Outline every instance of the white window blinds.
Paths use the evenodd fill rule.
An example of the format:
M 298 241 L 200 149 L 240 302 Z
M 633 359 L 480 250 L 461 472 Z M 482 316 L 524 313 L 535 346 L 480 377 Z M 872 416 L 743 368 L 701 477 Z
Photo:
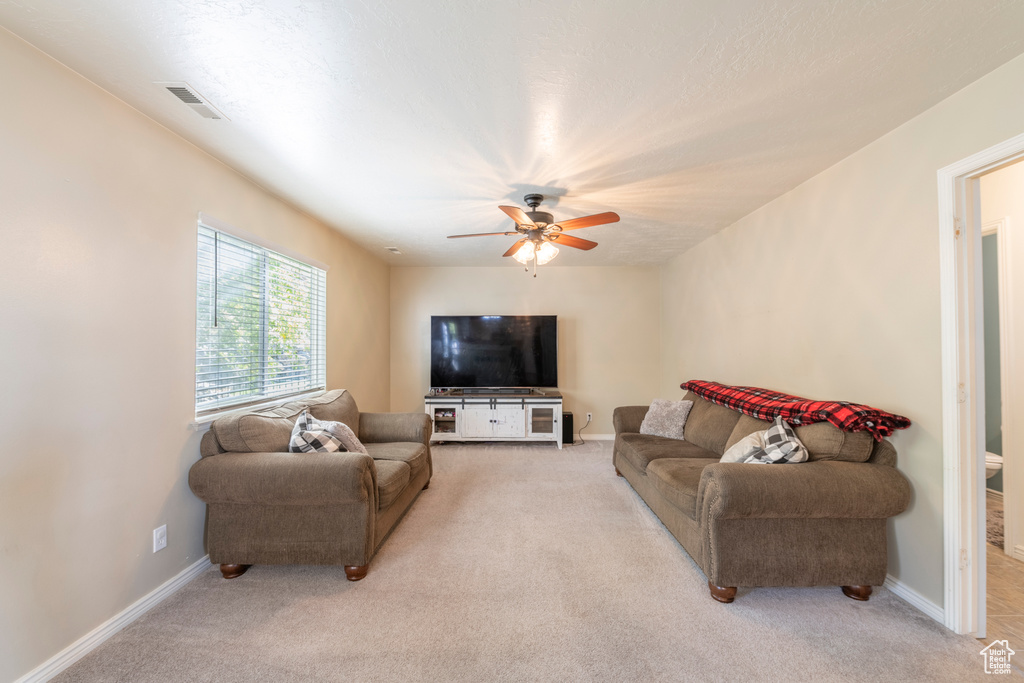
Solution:
M 238 407 L 270 399 L 325 388 L 326 271 L 200 224 L 198 231 L 196 380 L 196 415 L 201 415 L 229 407 Z

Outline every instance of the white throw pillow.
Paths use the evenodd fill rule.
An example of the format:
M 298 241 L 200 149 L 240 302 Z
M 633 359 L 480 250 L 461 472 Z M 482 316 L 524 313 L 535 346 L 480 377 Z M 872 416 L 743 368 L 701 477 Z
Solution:
M 746 462 L 750 457 L 764 452 L 764 443 L 765 431 L 754 432 L 745 437 L 726 450 L 719 462 L 728 463 Z
M 367 450 L 349 426 L 343 422 L 331 421 L 320 422 L 325 429 L 335 436 L 341 443 L 343 450 L 356 453 L 368 454 Z
M 336 452 L 343 449 L 341 441 L 324 426 L 330 423 L 322 423 L 314 418 L 308 411 L 303 411 L 297 419 L 292 431 L 289 446 L 290 452 L 301 452 L 305 453 L 318 452 Z
M 641 434 L 655 435 L 684 441 L 684 427 L 689 413 L 693 405 L 693 401 L 686 400 L 674 401 L 663 399 L 654 399 L 647 413 L 642 422 L 640 429 Z

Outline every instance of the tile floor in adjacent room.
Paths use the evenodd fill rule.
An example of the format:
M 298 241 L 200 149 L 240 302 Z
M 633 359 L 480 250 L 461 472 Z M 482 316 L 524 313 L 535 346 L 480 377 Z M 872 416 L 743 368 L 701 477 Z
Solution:
M 1009 556 L 1002 549 L 986 543 L 987 575 L 987 632 L 984 641 L 989 642 L 1000 639 L 1008 639 L 1011 646 L 1019 644 L 1024 647 L 1024 563 Z M 986 496 L 986 510 L 1002 509 L 1003 503 L 1001 498 Z

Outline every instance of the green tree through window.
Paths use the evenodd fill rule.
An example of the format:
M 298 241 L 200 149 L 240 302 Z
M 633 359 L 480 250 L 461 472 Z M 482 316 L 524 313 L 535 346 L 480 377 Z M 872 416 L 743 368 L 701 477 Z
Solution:
M 325 387 L 325 271 L 200 224 L 198 235 L 197 286 L 196 414 L 233 406 L 239 406 Z

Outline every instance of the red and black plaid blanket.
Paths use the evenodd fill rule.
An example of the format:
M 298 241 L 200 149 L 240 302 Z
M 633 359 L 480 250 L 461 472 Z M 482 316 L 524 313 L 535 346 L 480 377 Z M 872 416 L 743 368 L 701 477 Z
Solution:
M 894 430 L 908 428 L 912 422 L 907 418 L 863 405 L 840 401 L 815 401 L 754 387 L 730 386 L 708 381 L 692 380 L 681 384 L 682 389 L 692 391 L 701 398 L 762 420 L 773 420 L 779 416 L 794 426 L 826 421 L 847 432 L 868 431 L 878 441 L 893 434 Z

